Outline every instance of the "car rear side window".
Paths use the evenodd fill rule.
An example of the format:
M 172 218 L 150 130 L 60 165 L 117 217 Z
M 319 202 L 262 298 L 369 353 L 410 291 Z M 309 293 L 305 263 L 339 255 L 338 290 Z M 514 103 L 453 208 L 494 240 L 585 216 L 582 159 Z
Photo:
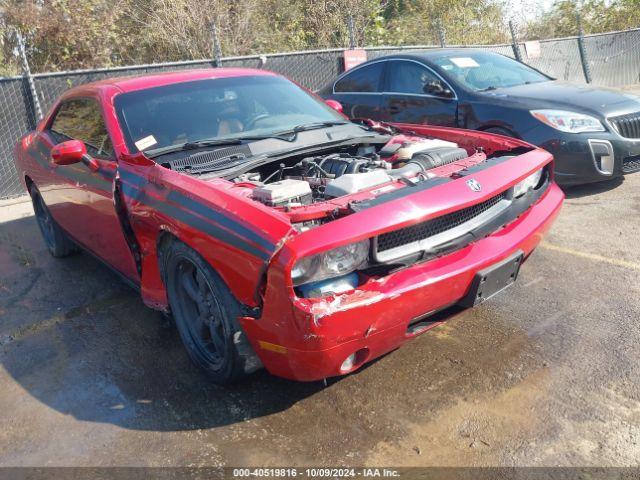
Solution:
M 357 68 L 336 82 L 334 86 L 334 92 L 339 93 L 343 93 L 376 92 L 380 91 L 380 84 L 385 62 L 377 62 Z
M 113 159 L 113 149 L 99 105 L 95 100 L 82 98 L 65 101 L 58 110 L 50 128 L 51 132 L 58 143 L 71 139 L 79 140 L 85 143 L 89 154 L 95 157 Z
M 390 62 L 388 72 L 389 92 L 397 93 L 416 94 L 425 94 L 425 86 L 433 82 L 439 81 L 438 77 L 423 66 L 417 63 L 409 61 L 396 60 Z

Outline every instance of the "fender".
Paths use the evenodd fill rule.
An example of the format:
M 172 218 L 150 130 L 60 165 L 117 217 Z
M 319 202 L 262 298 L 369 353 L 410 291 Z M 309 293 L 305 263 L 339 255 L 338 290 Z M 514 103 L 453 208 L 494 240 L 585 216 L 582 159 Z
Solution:
M 518 138 L 522 138 L 520 134 L 523 130 L 523 124 L 529 123 L 521 120 L 530 116 L 526 110 L 518 108 L 507 108 L 503 106 L 495 106 L 485 103 L 486 99 L 468 102 L 460 106 L 459 118 L 458 125 L 462 128 L 483 131 L 490 128 L 500 128 L 511 132 Z M 517 129 L 516 124 L 520 126 Z
M 505 132 L 505 136 L 509 136 L 515 138 L 520 138 L 519 136 L 513 129 L 499 121 L 495 121 L 479 126 L 477 130 L 479 131 L 486 132 L 491 129 L 501 130 Z M 502 133 L 494 132 L 487 132 L 489 133 L 496 134 L 500 135 Z
M 286 216 L 238 195 L 231 189 L 232 183 L 219 179 L 205 181 L 166 169 L 141 155 L 123 157 L 119 165 L 119 178 L 117 186 L 122 204 L 120 210 L 124 231 L 129 230 L 132 250 L 138 252 L 141 275 L 141 292 L 144 303 L 155 309 L 167 310 L 168 304 L 161 268 L 159 241 L 165 232 L 178 239 L 200 254 L 220 275 L 238 301 L 249 309 L 259 308 L 261 304 L 261 286 L 264 282 L 265 273 L 273 257 L 293 229 Z M 243 222 L 244 217 L 252 222 Z

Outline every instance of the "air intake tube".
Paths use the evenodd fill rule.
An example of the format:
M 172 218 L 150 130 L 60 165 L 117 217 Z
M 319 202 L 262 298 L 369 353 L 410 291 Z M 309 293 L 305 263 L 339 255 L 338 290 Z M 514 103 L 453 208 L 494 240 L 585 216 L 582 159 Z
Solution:
M 417 153 L 401 168 L 386 170 L 387 174 L 394 179 L 405 178 L 410 178 L 428 170 L 469 157 L 467 151 L 462 148 L 452 148 L 446 147 L 444 148 L 436 149 L 425 152 Z

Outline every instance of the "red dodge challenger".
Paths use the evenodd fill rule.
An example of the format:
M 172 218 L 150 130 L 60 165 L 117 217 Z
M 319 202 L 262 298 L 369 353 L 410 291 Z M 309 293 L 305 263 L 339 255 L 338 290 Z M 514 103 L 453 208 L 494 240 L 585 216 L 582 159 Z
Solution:
M 21 138 L 15 149 L 16 166 L 31 196 L 40 230 L 52 256 L 62 257 L 82 248 L 99 258 L 139 290 L 146 305 L 172 314 L 189 356 L 218 383 L 231 382 L 262 366 L 275 375 L 306 381 L 347 374 L 436 325 L 433 314 L 453 306 L 472 307 L 514 283 L 520 267 L 558 215 L 564 196 L 553 180 L 552 155 L 519 140 L 462 129 L 347 121 L 336 102 L 327 103 L 274 72 L 243 69 L 211 69 L 116 79 L 80 86 L 65 92 L 34 131 Z

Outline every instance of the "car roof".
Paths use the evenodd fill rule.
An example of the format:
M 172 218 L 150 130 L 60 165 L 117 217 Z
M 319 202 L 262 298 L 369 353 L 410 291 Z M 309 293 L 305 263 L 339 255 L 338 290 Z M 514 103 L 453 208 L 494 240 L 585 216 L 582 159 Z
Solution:
M 85 84 L 72 88 L 65 92 L 65 96 L 70 96 L 90 92 L 100 92 L 101 90 L 116 89 L 123 93 L 172 84 L 199 80 L 221 78 L 252 76 L 272 76 L 277 74 L 271 71 L 245 68 L 211 68 L 209 69 L 194 69 L 174 71 L 134 76 L 116 77 Z
M 422 50 L 418 49 L 414 50 L 407 49 L 407 52 L 401 52 L 373 58 L 358 65 L 352 69 L 343 72 L 337 77 L 332 80 L 318 91 L 324 94 L 333 91 L 333 87 L 337 81 L 349 75 L 351 71 L 363 66 L 382 61 L 395 59 L 400 60 L 414 60 L 425 63 L 432 67 L 429 62 L 445 56 L 456 55 L 468 55 L 471 53 L 484 53 L 497 54 L 497 53 L 478 48 L 462 47 L 464 48 L 426 48 Z
M 433 49 L 416 50 L 418 51 L 411 50 L 404 52 L 400 52 L 371 59 L 369 62 L 373 62 L 382 60 L 397 59 L 410 59 L 426 61 L 433 60 L 443 57 L 454 55 L 468 55 L 472 53 L 486 53 L 499 55 L 498 53 L 476 48 L 431 48 Z

